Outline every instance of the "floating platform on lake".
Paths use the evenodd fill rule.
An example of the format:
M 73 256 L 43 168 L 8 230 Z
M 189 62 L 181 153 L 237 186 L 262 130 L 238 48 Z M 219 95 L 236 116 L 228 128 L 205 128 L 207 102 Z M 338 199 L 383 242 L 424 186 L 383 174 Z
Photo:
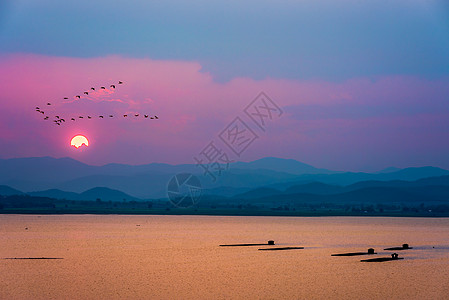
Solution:
M 391 253 L 391 257 L 385 257 L 375 258 L 371 259 L 361 260 L 361 262 L 384 262 L 386 261 L 401 260 L 405 258 L 400 258 L 397 253 L 393 253 L 392 255 Z
M 266 251 L 274 251 L 285 250 L 289 250 L 304 249 L 304 247 L 278 247 L 274 248 L 261 248 L 257 250 Z
M 64 259 L 62 258 L 43 257 L 24 257 L 22 258 L 18 257 L 16 258 L 4 258 L 2 259 L 17 260 L 49 260 Z
M 408 244 L 403 244 L 402 247 L 396 247 L 386 248 L 383 250 L 402 250 L 413 249 L 411 246 L 410 248 Z
M 225 247 L 231 247 L 248 246 L 262 246 L 271 245 L 275 245 L 274 241 L 272 240 L 270 240 L 266 243 L 257 243 L 239 244 L 228 244 L 220 245 L 218 246 Z
M 331 254 L 331 256 L 356 256 L 365 255 L 369 255 L 378 254 L 376 253 L 375 253 L 373 248 L 369 248 L 367 252 L 357 252 L 347 253 L 335 254 Z

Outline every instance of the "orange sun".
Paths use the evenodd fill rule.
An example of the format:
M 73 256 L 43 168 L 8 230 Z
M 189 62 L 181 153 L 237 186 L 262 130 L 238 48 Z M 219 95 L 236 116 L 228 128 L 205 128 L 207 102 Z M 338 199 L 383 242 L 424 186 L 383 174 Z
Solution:
M 83 145 L 85 145 L 87 147 L 89 146 L 89 142 L 87 138 L 85 136 L 81 135 L 75 135 L 71 140 L 71 146 L 73 146 L 78 149 L 80 147 Z

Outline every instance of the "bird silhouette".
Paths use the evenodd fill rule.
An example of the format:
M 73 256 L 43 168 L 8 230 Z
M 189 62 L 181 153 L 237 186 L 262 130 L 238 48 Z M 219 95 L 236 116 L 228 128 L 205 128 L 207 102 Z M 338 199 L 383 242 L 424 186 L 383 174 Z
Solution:
M 133 115 L 136 117 L 137 117 L 140 115 L 138 114 Z
M 95 91 L 95 88 L 94 87 L 90 87 L 92 88 L 90 89 Z
M 148 115 L 144 115 L 145 118 L 148 118 Z
M 113 116 L 114 115 L 110 115 L 108 116 L 112 118 Z
M 124 113 L 123 117 L 127 117 L 129 115 L 125 114 Z
M 61 124 L 57 122 L 58 123 L 54 123 L 59 126 L 61 125 Z
M 86 95 L 88 95 L 88 92 L 86 91 L 83 93 Z
M 40 111 L 41 114 L 44 114 L 44 111 Z
M 51 105 L 51 103 L 47 103 L 47 105 Z
M 72 121 L 75 121 L 75 118 L 71 118 Z
M 121 81 L 119 81 L 118 84 L 123 84 L 123 82 Z
M 38 110 L 41 108 L 37 107 L 34 109 Z
M 66 100 L 69 98 L 67 97 L 62 98 Z
M 91 119 L 91 116 L 88 116 L 88 119 Z
M 63 119 L 60 119 L 61 122 L 65 122 L 65 119 L 61 118 Z
M 58 115 L 54 116 L 58 119 L 60 119 L 60 117 Z
M 115 85 L 111 85 L 109 86 L 115 89 Z
M 104 116 L 100 115 L 99 118 L 104 118 Z
M 83 117 L 84 116 L 80 116 L 78 117 L 82 119 Z
M 101 89 L 105 89 L 106 88 L 102 86 Z
M 154 119 L 154 117 L 150 117 L 150 119 Z
M 155 115 L 155 119 L 159 119 L 158 116 Z
M 74 97 L 81 99 L 79 98 L 82 96 L 78 95 Z
M 46 120 L 50 118 L 47 116 L 43 119 Z

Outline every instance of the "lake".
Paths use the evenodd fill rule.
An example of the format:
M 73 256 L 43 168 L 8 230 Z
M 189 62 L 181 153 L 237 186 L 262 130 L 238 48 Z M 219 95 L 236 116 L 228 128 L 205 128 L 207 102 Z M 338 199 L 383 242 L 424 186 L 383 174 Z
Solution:
M 249 299 L 449 299 L 449 218 L 319 217 L 264 217 L 166 216 L 76 215 L 0 215 L 0 258 L 28 258 L 33 257 L 64 258 L 54 260 L 0 259 L 0 299 Z M 258 247 L 218 247 L 222 244 L 266 242 L 273 239 L 280 246 L 303 246 L 303 250 L 257 251 Z M 407 242 L 413 249 L 397 252 L 403 260 L 375 263 L 360 262 L 361 259 L 388 256 L 393 252 L 382 248 L 402 245 Z M 379 255 L 344 257 L 332 257 L 333 253 L 365 251 L 372 246 Z

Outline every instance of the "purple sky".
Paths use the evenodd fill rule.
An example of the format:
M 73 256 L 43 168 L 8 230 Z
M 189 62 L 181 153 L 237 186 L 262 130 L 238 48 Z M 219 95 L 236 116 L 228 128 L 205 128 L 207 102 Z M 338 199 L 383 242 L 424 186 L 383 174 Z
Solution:
M 337 7 L 333 1 L 229 2 L 160 2 L 137 1 L 131 4 L 75 1 L 58 2 L 43 0 L 38 5 L 33 1 L 4 1 L 0 6 L 0 158 L 39 156 L 71 157 L 90 164 L 121 163 L 139 164 L 155 162 L 178 163 L 193 163 L 193 158 L 212 140 L 231 154 L 217 135 L 238 115 L 260 136 L 237 160 L 247 161 L 269 156 L 291 158 L 323 168 L 345 170 L 377 170 L 391 166 L 401 167 L 430 165 L 449 168 L 449 6 L 442 1 L 399 1 L 384 6 L 375 1 L 341 1 Z M 268 124 L 266 132 L 261 132 L 242 111 L 262 90 L 283 109 L 284 115 Z M 96 116 L 57 126 L 33 110 L 38 105 L 51 117 Z M 98 119 L 99 114 L 119 116 L 125 113 L 158 115 L 161 119 L 127 118 Z M 70 138 L 83 133 L 90 141 L 90 147 L 77 149 L 70 147 Z M 77 100 L 73 98 L 92 87 L 108 86 L 123 80 L 123 85 L 92 93 Z

